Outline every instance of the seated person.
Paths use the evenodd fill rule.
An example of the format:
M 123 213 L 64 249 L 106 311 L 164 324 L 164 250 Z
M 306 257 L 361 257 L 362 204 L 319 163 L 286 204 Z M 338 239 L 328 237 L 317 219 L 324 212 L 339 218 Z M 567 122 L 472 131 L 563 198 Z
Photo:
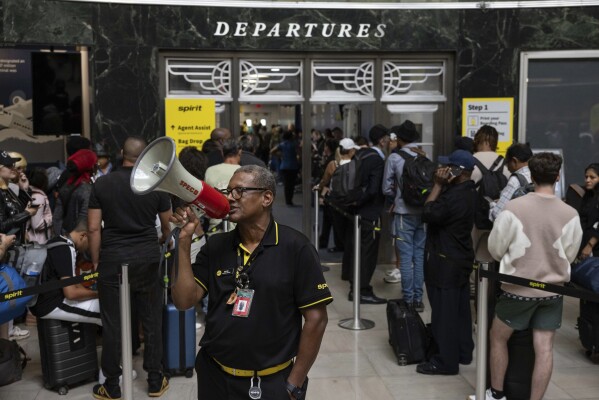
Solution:
M 97 291 L 92 290 L 80 284 L 70 286 L 40 294 L 37 301 L 36 305 L 30 308 L 31 312 L 37 317 L 45 319 L 54 319 L 74 322 L 93 323 L 101 325 L 100 311 Z M 69 278 L 75 276 L 77 254 L 88 251 L 87 219 L 81 219 L 69 234 L 56 237 L 48 241 L 48 245 L 58 242 L 62 242 L 66 245 L 49 248 L 44 266 L 44 282 Z

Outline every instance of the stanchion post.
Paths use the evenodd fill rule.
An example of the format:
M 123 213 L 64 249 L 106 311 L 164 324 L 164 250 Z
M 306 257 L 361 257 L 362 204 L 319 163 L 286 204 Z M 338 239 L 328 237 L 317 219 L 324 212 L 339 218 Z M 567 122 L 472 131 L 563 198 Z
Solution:
M 477 342 L 476 351 L 477 365 L 476 372 L 476 399 L 485 399 L 486 383 L 487 359 L 487 345 L 488 323 L 488 295 L 489 281 L 486 277 L 482 277 L 480 273 L 478 275 L 478 292 L 477 323 Z M 479 262 L 479 270 L 489 271 L 489 262 Z
M 361 235 L 360 228 L 360 216 L 355 214 L 354 219 L 354 263 L 353 296 L 353 318 L 344 319 L 340 321 L 338 325 L 343 328 L 353 330 L 364 330 L 373 328 L 376 324 L 372 321 L 360 318 L 360 248 Z
M 313 240 L 314 242 L 314 246 L 318 251 L 319 247 L 319 194 L 318 190 L 314 190 L 314 207 L 315 213 L 314 232 L 314 236 Z
M 123 400 L 133 400 L 132 377 L 132 371 L 133 367 L 132 362 L 131 310 L 130 293 L 130 289 L 128 273 L 128 264 L 121 264 L 120 300 L 121 325 L 122 359 L 122 372 Z

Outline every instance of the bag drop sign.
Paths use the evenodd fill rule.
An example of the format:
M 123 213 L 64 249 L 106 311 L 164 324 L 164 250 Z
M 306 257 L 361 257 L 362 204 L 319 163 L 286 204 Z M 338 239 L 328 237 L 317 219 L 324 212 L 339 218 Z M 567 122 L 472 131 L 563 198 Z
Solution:
M 204 142 L 209 139 L 211 131 L 215 128 L 215 99 L 193 99 L 165 98 L 165 124 L 166 136 L 170 137 L 175 141 L 178 155 L 182 148 L 189 146 L 193 146 L 201 150 Z

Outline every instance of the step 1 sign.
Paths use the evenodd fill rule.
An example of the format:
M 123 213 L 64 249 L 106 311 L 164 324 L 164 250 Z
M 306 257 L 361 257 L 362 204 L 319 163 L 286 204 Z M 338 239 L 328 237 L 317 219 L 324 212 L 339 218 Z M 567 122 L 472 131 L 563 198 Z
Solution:
M 182 148 L 189 146 L 193 146 L 201 150 L 203 145 L 210 137 L 210 133 L 215 127 L 215 99 L 195 99 L 165 98 L 165 124 L 166 136 L 170 137 L 176 142 L 176 151 L 178 155 Z
M 495 127 L 499 135 L 497 152 L 503 155 L 513 140 L 513 98 L 464 98 L 462 106 L 463 107 L 462 124 L 462 135 L 473 138 L 479 128 L 485 125 L 489 125 Z

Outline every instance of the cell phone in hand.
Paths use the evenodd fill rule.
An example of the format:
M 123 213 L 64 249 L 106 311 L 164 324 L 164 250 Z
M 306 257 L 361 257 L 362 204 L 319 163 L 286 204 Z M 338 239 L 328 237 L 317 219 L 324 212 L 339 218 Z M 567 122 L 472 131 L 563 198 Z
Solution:
M 33 203 L 29 205 L 31 206 L 29 207 L 37 208 L 35 207 L 40 207 L 41 205 L 42 204 L 37 204 Z
M 450 168 L 449 172 L 451 176 L 451 177 L 455 177 L 460 176 L 463 170 L 461 167 L 455 166 L 451 166 L 448 168 Z

